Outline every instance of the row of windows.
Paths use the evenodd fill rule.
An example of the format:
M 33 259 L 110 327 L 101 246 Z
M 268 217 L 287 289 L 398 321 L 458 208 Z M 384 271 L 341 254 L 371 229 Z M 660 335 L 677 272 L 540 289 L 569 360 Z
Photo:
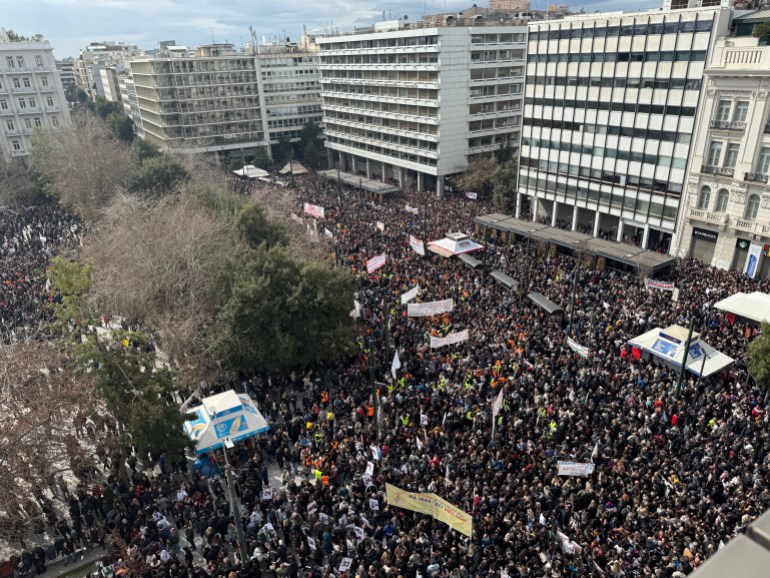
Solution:
M 678 51 L 621 52 L 577 52 L 553 54 L 531 54 L 527 55 L 527 61 L 531 63 L 580 62 L 692 62 L 705 62 L 707 51 L 703 50 L 680 50 Z
M 656 89 L 673 89 L 700 90 L 702 85 L 702 79 L 672 78 L 638 78 L 586 76 L 563 76 L 559 75 L 547 76 L 528 76 L 528 84 L 548 86 L 566 86 L 603 88 Z
M 747 199 L 743 215 L 743 218 L 747 220 L 756 220 L 760 205 L 760 197 L 756 194 L 750 194 Z M 723 188 L 718 191 L 714 208 L 714 213 L 726 213 L 729 202 L 729 192 Z M 710 207 L 711 191 L 710 187 L 704 186 L 699 193 L 697 204 L 697 209 L 708 211 Z
M 38 128 L 42 127 L 42 119 L 39 117 L 34 117 L 32 118 L 24 118 L 23 121 L 24 128 L 29 129 Z M 6 128 L 7 132 L 12 133 L 16 132 L 17 130 L 16 126 L 12 118 L 11 119 L 6 120 Z M 54 127 L 59 127 L 59 122 L 58 117 L 52 115 L 51 122 Z
M 614 126 L 602 124 L 581 123 L 557 120 L 528 118 L 523 122 L 526 126 L 555 129 L 568 130 L 590 134 L 621 136 L 634 138 L 659 140 L 665 142 L 671 142 L 683 144 L 690 144 L 692 135 L 686 133 L 638 128 L 626 126 Z
M 424 165 L 437 166 L 437 159 L 422 156 L 402 151 L 395 150 L 388 148 L 384 148 L 369 144 L 365 144 L 331 135 L 327 135 L 326 143 L 336 143 L 361 150 L 365 150 L 370 152 L 377 153 L 412 162 L 418 163 Z
M 326 126 L 327 130 L 335 130 L 349 135 L 355 138 L 364 138 L 376 140 L 430 151 L 436 151 L 438 146 L 436 142 L 418 139 L 411 137 L 401 136 L 387 132 L 381 132 L 374 130 L 367 130 L 350 127 L 343 125 L 337 124 L 330 120 L 326 120 Z
M 8 69 L 13 70 L 17 68 L 21 69 L 25 69 L 27 65 L 24 56 L 18 55 L 20 56 L 6 56 L 6 65 Z M 42 55 L 34 55 L 35 62 L 35 66 L 41 68 L 45 66 L 44 61 Z
M 34 86 L 33 80 L 29 77 L 12 77 L 12 84 L 13 88 L 17 89 L 24 88 L 33 88 Z M 40 83 L 43 88 L 49 87 L 49 82 L 48 77 L 44 76 L 40 78 Z M 0 81 L 0 91 L 4 87 Z
M 657 166 L 670 167 L 677 169 L 686 169 L 687 159 L 666 156 L 654 154 L 646 154 L 639 152 L 608 148 L 557 141 L 534 139 L 524 137 L 522 140 L 522 145 L 526 145 L 553 150 L 565 151 L 573 153 L 591 155 L 597 157 L 610 158 L 635 162 L 645 163 Z
M 682 191 L 682 185 L 678 183 L 665 181 L 641 176 L 637 173 L 633 174 L 620 174 L 610 171 L 583 166 L 577 166 L 566 163 L 561 163 L 544 159 L 535 159 L 522 156 L 521 161 L 521 166 L 535 169 L 541 171 L 573 177 L 590 179 L 617 186 L 621 186 L 639 189 L 641 192 L 658 193 L 669 193 L 679 196 Z
M 653 114 L 661 114 L 679 116 L 695 116 L 695 107 L 683 106 L 661 105 L 656 105 L 637 103 L 624 103 L 601 101 L 589 101 L 565 99 L 542 98 L 526 97 L 525 104 L 531 105 L 554 106 L 561 108 L 593 109 L 610 111 L 625 112 L 633 112 Z
M 438 43 L 438 36 L 422 36 L 416 37 L 412 36 L 410 37 L 388 38 L 377 40 L 368 40 L 328 43 L 324 43 L 320 45 L 320 51 L 348 50 L 353 49 L 408 46 L 432 46 Z
M 20 109 L 26 109 L 28 106 L 33 109 L 37 107 L 37 103 L 34 97 L 30 97 L 26 98 L 18 98 L 18 104 Z M 0 99 L 0 110 L 4 111 L 9 110 L 9 105 L 8 100 L 4 99 Z M 50 96 L 46 98 L 46 104 L 49 108 L 54 106 L 54 99 Z
M 529 41 L 616 37 L 621 36 L 634 36 L 702 32 L 712 31 L 713 23 L 712 19 L 695 20 L 676 22 L 655 23 L 645 24 L 641 23 L 618 26 L 603 26 L 599 24 L 593 28 L 581 28 L 529 31 Z
M 677 207 L 666 206 L 661 203 L 650 202 L 633 196 L 625 196 L 599 190 L 595 187 L 589 187 L 556 182 L 549 180 L 530 178 L 523 175 L 520 179 L 522 187 L 530 186 L 534 188 L 555 194 L 561 194 L 579 200 L 587 202 L 594 202 L 614 209 L 632 211 L 639 215 L 643 215 L 675 220 L 677 215 Z

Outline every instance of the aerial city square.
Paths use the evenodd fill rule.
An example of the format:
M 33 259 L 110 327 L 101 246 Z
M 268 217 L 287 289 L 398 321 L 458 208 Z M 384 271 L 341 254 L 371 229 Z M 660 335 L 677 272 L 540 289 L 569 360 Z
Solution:
M 770 567 L 770 6 L 765 0 L 661 0 L 564 5 L 508 0 L 373 4 L 338 0 L 319 6 L 195 0 L 34 0 L 3 11 L 0 38 L 0 578 L 305 578 L 764 577 Z

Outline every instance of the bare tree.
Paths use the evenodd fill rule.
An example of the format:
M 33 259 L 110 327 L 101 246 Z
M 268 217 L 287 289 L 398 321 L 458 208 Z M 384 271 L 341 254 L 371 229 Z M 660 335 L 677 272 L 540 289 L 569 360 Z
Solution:
M 14 541 L 40 530 L 45 522 L 44 511 L 51 511 L 50 505 L 62 484 L 62 478 L 68 480 L 70 486 L 80 481 L 89 482 L 98 472 L 99 465 L 94 458 L 94 446 L 100 446 L 112 437 L 106 424 L 111 422 L 95 398 L 89 379 L 75 381 L 65 370 L 65 356 L 63 350 L 48 342 L 30 341 L 0 346 L 0 406 L 3 416 L 3 426 L 0 430 L 0 541 Z
M 89 112 L 80 112 L 72 115 L 73 126 L 71 130 L 42 131 L 35 134 L 31 153 L 31 166 L 42 175 L 46 182 L 47 191 L 87 220 L 91 220 L 127 182 L 133 165 L 127 147 L 120 143 L 101 119 Z
M 206 351 L 216 322 L 216 280 L 226 263 L 239 249 L 230 232 L 230 222 L 193 195 L 178 194 L 155 201 L 143 200 L 120 194 L 99 221 L 87 240 L 85 255 L 93 263 L 91 294 L 99 311 L 138 320 L 158 331 L 162 340 L 164 353 L 177 360 Z

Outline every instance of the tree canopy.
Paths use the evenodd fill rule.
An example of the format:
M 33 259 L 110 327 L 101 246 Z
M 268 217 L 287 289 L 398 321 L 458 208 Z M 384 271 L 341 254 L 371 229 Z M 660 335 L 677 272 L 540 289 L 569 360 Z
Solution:
M 168 194 L 179 184 L 189 180 L 189 175 L 183 166 L 167 155 L 147 157 L 135 171 L 131 178 L 129 190 L 135 193 L 143 193 L 153 196 L 162 196 Z
M 748 346 L 747 353 L 747 365 L 749 373 L 754 380 L 756 384 L 770 394 L 770 324 L 762 323 L 761 332 Z
M 274 222 L 269 219 L 262 205 L 256 202 L 252 202 L 243 207 L 236 217 L 235 222 L 235 228 L 239 236 L 250 245 L 255 248 L 265 242 L 269 247 L 288 244 L 288 237 L 285 228 L 281 224 Z

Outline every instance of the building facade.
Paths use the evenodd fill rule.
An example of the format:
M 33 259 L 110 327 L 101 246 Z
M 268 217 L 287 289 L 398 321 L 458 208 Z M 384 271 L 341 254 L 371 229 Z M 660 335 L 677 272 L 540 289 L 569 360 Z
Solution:
M 443 192 L 445 177 L 465 171 L 476 155 L 488 155 L 508 145 L 517 155 L 520 138 L 527 27 L 470 25 L 423 28 L 405 28 L 402 21 L 395 21 L 392 29 L 332 37 L 319 38 L 321 79 L 326 143 L 330 165 L 337 164 L 343 170 L 407 187 Z M 389 23 L 378 23 L 386 29 Z
M 665 252 L 672 249 L 701 92 L 704 68 L 716 37 L 727 34 L 731 11 L 717 8 L 571 16 L 559 21 L 532 23 L 529 28 L 528 62 L 519 190 L 516 206 L 516 215 Z
M 61 82 L 65 92 L 74 88 L 75 84 L 74 61 L 72 58 L 67 58 L 55 61 L 56 68 L 59 72 Z
M 260 73 L 255 56 L 236 52 L 231 45 L 211 45 L 199 47 L 195 57 L 145 59 L 132 61 L 131 66 L 144 138 L 163 148 L 171 148 L 192 152 L 219 152 L 267 145 L 260 91 Z
M 717 42 L 705 73 L 704 101 L 698 116 L 686 192 L 679 225 L 677 256 L 692 257 L 721 268 L 748 272 L 752 276 L 768 277 L 770 273 L 770 189 L 768 182 L 770 168 L 770 46 L 760 46 L 756 37 L 722 38 Z
M 0 147 L 6 158 L 23 157 L 29 154 L 31 146 L 31 138 L 35 130 L 65 127 L 70 125 L 69 110 L 51 46 L 47 41 L 35 42 L 3 42 L 0 37 L 0 135 Z

